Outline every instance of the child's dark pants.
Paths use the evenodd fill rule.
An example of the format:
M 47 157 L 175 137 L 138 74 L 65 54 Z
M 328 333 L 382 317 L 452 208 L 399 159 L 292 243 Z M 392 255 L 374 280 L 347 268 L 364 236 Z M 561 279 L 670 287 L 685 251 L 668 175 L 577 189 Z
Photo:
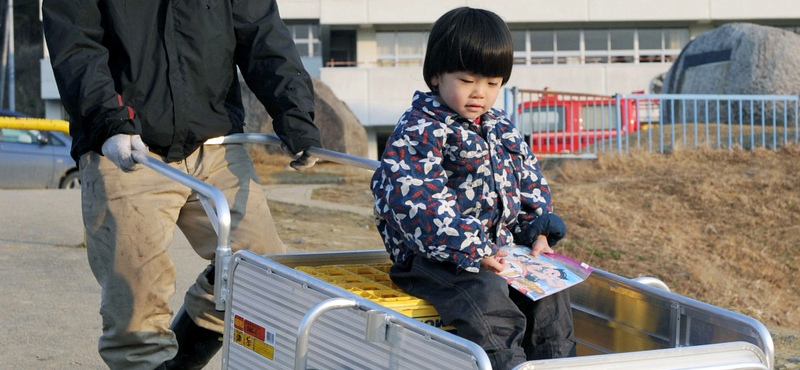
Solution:
M 394 264 L 390 271 L 391 280 L 408 293 L 431 303 L 439 313 L 444 324 L 455 327 L 458 335 L 481 346 L 488 354 L 494 370 L 507 370 L 527 360 L 575 356 L 575 345 L 573 330 L 573 323 L 568 290 L 563 291 L 536 301 L 531 300 L 515 290 L 509 288 L 505 280 L 493 272 L 482 268 L 478 274 L 460 270 L 453 264 L 445 262 L 434 262 L 422 257 L 417 256 L 402 265 Z

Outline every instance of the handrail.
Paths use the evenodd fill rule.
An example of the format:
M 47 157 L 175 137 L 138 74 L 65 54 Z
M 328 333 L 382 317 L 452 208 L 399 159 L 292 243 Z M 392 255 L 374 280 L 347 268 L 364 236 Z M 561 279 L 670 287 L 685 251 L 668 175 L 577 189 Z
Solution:
M 342 298 L 332 298 L 318 303 L 309 309 L 309 310 L 300 322 L 297 333 L 295 353 L 295 370 L 306 370 L 308 350 L 308 345 L 311 327 L 316 319 L 328 311 L 347 308 L 358 307 L 358 302 L 352 299 Z
M 644 276 L 631 279 L 636 282 L 666 291 L 670 292 L 669 286 L 661 280 L 657 278 L 648 276 Z
M 0 117 L 0 124 L 5 128 L 29 130 L 36 130 L 57 131 L 69 134 L 69 122 L 62 120 L 37 118 L 25 117 Z

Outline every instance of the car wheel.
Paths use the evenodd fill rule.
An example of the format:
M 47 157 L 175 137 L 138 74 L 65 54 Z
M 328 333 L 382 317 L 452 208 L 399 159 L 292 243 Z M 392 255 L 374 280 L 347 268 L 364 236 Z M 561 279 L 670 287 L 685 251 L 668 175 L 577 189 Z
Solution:
M 81 185 L 79 173 L 78 171 L 74 171 L 67 174 L 62 180 L 60 186 L 61 189 L 75 189 L 80 188 Z

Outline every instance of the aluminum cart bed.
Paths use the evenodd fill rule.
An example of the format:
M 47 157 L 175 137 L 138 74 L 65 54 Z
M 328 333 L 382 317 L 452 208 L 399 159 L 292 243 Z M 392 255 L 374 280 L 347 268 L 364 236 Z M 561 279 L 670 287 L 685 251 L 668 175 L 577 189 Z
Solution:
M 312 266 L 381 266 L 389 262 L 385 250 L 313 253 L 261 256 L 248 252 L 234 254 L 230 269 L 229 304 L 226 310 L 226 337 L 223 368 L 240 369 L 490 369 L 483 351 L 469 342 L 438 328 L 366 298 L 358 289 L 346 288 L 297 269 Z M 752 318 L 684 297 L 665 290 L 596 269 L 587 280 L 571 288 L 572 303 L 579 349 L 577 358 L 531 362 L 521 365 L 517 369 L 770 369 L 774 354 L 771 338 L 762 324 Z M 251 346 L 246 340 L 249 326 L 270 340 L 266 352 L 256 338 Z

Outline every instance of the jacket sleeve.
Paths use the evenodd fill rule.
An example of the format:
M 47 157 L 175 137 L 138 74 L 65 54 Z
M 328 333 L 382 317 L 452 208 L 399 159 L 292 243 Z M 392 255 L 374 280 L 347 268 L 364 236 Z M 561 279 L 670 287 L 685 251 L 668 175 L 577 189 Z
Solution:
M 523 141 L 521 136 L 512 125 L 506 125 L 510 132 L 505 134 L 514 139 L 506 141 L 511 153 L 516 153 L 513 163 L 519 178 L 520 212 L 518 216 L 519 226 L 514 232 L 514 237 L 517 244 L 530 246 L 538 235 L 545 235 L 548 239 L 548 243 L 553 247 L 566 233 L 566 227 L 560 217 L 554 213 L 549 185 L 541 172 L 538 160 Z
M 276 0 L 233 0 L 233 18 L 237 41 L 235 59 L 248 86 L 262 103 L 273 120 L 274 129 L 277 134 L 293 153 L 298 153 L 312 146 L 321 147 L 318 129 L 314 124 L 314 100 L 313 85 L 310 77 L 304 68 L 291 35 L 280 17 Z
M 102 43 L 104 36 L 100 11 L 96 0 L 44 0 L 42 6 L 43 30 L 50 56 L 55 78 L 64 108 L 70 116 L 71 125 L 70 131 L 80 130 L 90 142 L 93 149 L 98 152 L 107 138 L 119 133 L 141 134 L 141 126 L 132 108 L 123 104 L 123 99 L 115 90 L 108 64 L 109 51 Z
M 479 272 L 481 258 L 495 254 L 499 247 L 489 241 L 481 221 L 462 212 L 457 205 L 455 191 L 448 186 L 448 176 L 442 164 L 443 156 L 443 143 L 446 139 L 445 129 L 437 123 L 405 117 L 406 126 L 395 132 L 388 143 L 378 170 L 381 174 L 381 183 L 377 184 L 376 203 L 379 216 L 402 236 L 402 240 L 390 241 L 402 243 L 418 255 L 434 261 L 448 261 L 467 271 Z M 413 125 L 426 126 L 424 130 L 414 129 Z

